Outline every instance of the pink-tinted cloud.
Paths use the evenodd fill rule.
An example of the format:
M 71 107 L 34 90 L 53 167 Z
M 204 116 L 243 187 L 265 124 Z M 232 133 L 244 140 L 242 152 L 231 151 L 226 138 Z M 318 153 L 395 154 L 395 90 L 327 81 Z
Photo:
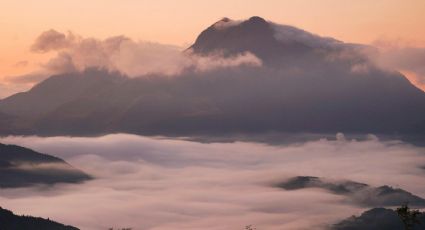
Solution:
M 43 152 L 63 157 L 74 165 L 94 175 L 97 179 L 80 185 L 58 185 L 52 188 L 37 188 L 2 190 L 0 196 L 2 206 L 23 213 L 47 217 L 88 230 L 106 229 L 110 227 L 132 227 L 136 230 L 143 229 L 214 229 L 218 230 L 241 229 L 251 223 L 259 229 L 323 229 L 336 220 L 360 213 L 363 209 L 345 201 L 343 197 L 318 189 L 287 191 L 271 186 L 276 182 L 298 175 L 310 175 L 333 179 L 349 179 L 377 186 L 385 184 L 403 188 L 417 195 L 425 196 L 423 172 L 419 167 L 425 163 L 424 149 L 395 141 L 379 141 L 374 135 L 364 141 L 349 140 L 339 133 L 336 141 L 320 140 L 282 146 L 273 146 L 243 142 L 206 144 L 186 141 L 119 134 L 93 138 L 70 137 L 3 137 L 0 142 L 19 144 Z
M 380 66 L 387 69 L 396 70 L 401 72 L 414 84 L 419 88 L 425 91 L 425 48 L 416 46 L 407 42 L 400 40 L 391 41 L 383 40 L 378 40 L 373 44 L 378 48 L 379 52 L 373 54 L 372 59 Z
M 252 65 L 257 66 L 261 65 L 261 61 L 257 57 L 250 53 L 243 53 L 233 57 L 224 57 L 219 54 L 201 57 L 189 52 L 183 52 L 184 48 L 180 47 L 149 42 L 135 41 L 123 36 L 116 36 L 101 40 L 93 38 L 84 38 L 69 32 L 67 35 L 53 30 L 49 30 L 41 34 L 36 40 L 32 47 L 33 52 L 57 52 L 57 56 L 46 63 L 43 66 L 48 72 L 59 73 L 75 71 L 81 71 L 87 68 L 92 67 L 102 68 L 113 71 L 118 71 L 131 77 L 136 77 L 149 74 L 154 74 L 177 75 L 188 68 L 193 68 L 199 71 L 207 71 L 213 69 L 234 67 L 242 65 Z

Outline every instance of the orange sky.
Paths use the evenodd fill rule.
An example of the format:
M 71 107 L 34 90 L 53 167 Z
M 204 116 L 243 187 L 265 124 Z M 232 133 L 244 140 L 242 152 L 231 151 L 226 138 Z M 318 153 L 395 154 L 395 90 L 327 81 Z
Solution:
M 289 0 L 263 0 L 259 1 L 247 0 L 217 0 L 211 1 L 189 0 L 157 0 L 153 1 L 137 0 L 0 0 L 0 80 L 5 77 L 27 73 L 36 69 L 41 62 L 47 59 L 46 55 L 29 53 L 29 47 L 36 37 L 42 32 L 49 29 L 54 29 L 64 32 L 69 30 L 87 37 L 91 36 L 101 38 L 123 34 L 132 38 L 181 45 L 186 45 L 193 42 L 199 32 L 222 17 L 226 16 L 235 19 L 242 19 L 257 15 L 278 23 L 294 25 L 303 29 L 322 35 L 330 36 L 347 42 L 370 43 L 378 39 L 387 39 L 391 40 L 400 39 L 419 46 L 425 46 L 425 0 Z

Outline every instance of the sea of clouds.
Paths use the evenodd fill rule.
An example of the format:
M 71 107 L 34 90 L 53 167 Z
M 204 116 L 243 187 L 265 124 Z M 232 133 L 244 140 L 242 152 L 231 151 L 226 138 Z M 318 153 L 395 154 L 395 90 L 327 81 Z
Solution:
M 334 180 L 350 180 L 367 183 L 373 186 L 388 185 L 401 188 L 425 198 L 425 169 L 425 149 L 398 141 L 381 141 L 372 135 L 362 141 L 349 140 L 339 133 L 334 140 L 320 139 L 289 144 L 271 145 L 250 142 L 202 143 L 183 140 L 120 134 L 113 134 L 99 137 L 19 137 L 13 136 L 1 138 L 0 142 L 20 145 L 63 158 L 73 165 L 93 175 L 96 179 L 80 184 L 62 184 L 51 187 L 40 186 L 29 188 L 0 190 L 0 205 L 17 213 L 40 216 L 76 226 L 84 230 L 99 230 L 111 227 L 130 227 L 135 230 L 198 229 L 212 229 L 216 230 L 243 229 L 247 225 L 254 225 L 258 230 L 271 229 L 325 229 L 340 219 L 359 213 L 369 208 L 352 203 L 341 196 L 332 194 L 320 189 L 309 189 L 286 191 L 273 185 L 294 176 L 317 176 Z

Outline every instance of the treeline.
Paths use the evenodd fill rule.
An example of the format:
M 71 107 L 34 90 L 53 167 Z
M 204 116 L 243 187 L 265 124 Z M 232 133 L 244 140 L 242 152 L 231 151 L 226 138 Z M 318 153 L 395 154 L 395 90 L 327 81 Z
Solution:
M 0 230 L 33 230 L 37 229 L 38 230 L 79 230 L 78 228 L 71 226 L 63 225 L 65 224 L 58 223 L 49 219 L 45 219 L 38 217 L 27 216 L 21 215 L 23 216 L 16 215 L 12 212 L 8 210 L 4 209 L 0 207 Z

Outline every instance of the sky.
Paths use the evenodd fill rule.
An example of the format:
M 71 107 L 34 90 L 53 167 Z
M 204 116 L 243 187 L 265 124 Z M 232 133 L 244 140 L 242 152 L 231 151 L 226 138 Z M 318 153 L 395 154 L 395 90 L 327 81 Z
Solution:
M 252 1 L 242 0 L 222 0 L 208 1 L 186 0 L 181 1 L 161 0 L 155 1 L 133 0 L 64 0 L 60 1 L 50 0 L 30 1 L 16 0 L 0 0 L 0 51 L 0 88 L 7 83 L 5 79 L 15 76 L 26 74 L 36 71 L 44 63 L 52 57 L 51 53 L 43 54 L 29 51 L 31 46 L 36 38 L 44 31 L 51 29 L 63 32 L 71 31 L 85 37 L 93 37 L 101 39 L 117 35 L 124 35 L 135 40 L 151 41 L 187 47 L 193 42 L 201 31 L 222 17 L 228 17 L 234 19 L 244 19 L 257 15 L 277 23 L 293 25 L 306 30 L 320 35 L 333 37 L 348 42 L 385 45 L 402 44 L 417 47 L 425 47 L 425 14 L 425 2 L 421 0 L 360 0 L 356 1 L 340 0 L 301 0 L 295 1 L 273 0 Z M 412 78 L 416 78 L 417 72 L 407 71 L 403 72 Z M 11 85 L 8 90 L 15 90 Z

